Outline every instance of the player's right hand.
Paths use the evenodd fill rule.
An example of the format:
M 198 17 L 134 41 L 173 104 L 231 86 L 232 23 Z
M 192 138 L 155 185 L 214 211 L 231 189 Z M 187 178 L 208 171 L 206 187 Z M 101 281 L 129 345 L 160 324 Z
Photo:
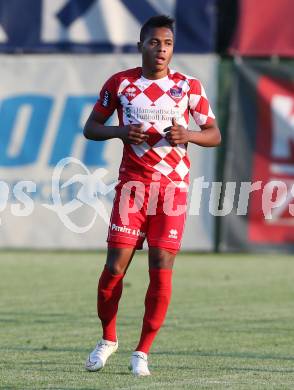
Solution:
M 148 135 L 144 133 L 143 126 L 142 124 L 132 124 L 125 127 L 125 130 L 126 128 L 125 134 L 122 138 L 123 141 L 130 144 L 134 144 L 137 145 L 142 143 L 147 140 L 149 136 Z

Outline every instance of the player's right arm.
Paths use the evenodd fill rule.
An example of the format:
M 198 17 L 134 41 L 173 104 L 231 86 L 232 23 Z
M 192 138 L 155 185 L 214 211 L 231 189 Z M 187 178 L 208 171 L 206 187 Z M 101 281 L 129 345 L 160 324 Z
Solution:
M 139 144 L 145 141 L 149 137 L 144 132 L 141 124 L 137 124 L 124 126 L 105 126 L 104 123 L 109 118 L 100 112 L 93 109 L 85 125 L 83 133 L 86 138 L 90 140 L 98 141 L 102 141 L 115 138 L 119 138 L 124 142 L 132 144 Z
M 102 141 L 114 138 L 120 138 L 124 143 L 139 144 L 145 141 L 148 136 L 144 132 L 141 124 L 137 124 L 122 126 L 105 126 L 105 123 L 119 105 L 117 93 L 117 84 L 115 74 L 105 83 L 100 93 L 100 96 L 93 109 L 85 125 L 83 133 L 87 139 L 97 141 Z

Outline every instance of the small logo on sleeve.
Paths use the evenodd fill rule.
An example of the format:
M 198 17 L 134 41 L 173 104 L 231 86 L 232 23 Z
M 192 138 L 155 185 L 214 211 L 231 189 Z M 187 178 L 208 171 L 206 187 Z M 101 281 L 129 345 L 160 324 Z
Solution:
M 104 93 L 102 100 L 101 105 L 106 108 L 109 107 L 111 99 L 111 93 L 107 90 L 105 90 Z

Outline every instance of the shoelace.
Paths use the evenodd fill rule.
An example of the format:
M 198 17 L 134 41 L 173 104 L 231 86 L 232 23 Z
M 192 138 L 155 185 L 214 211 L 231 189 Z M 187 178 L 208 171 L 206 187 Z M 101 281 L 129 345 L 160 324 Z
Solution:
M 109 348 L 109 345 L 105 343 L 101 342 L 99 342 L 96 346 L 95 350 L 96 349 L 98 351 L 100 351 L 106 349 L 108 346 Z
M 136 354 L 133 355 L 133 356 L 141 359 L 145 362 L 147 362 L 147 358 L 146 360 L 143 356 Z

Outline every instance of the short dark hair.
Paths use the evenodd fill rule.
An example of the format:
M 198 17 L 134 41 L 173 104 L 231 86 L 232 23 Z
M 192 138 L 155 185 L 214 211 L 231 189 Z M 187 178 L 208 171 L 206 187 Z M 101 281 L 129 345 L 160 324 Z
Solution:
M 150 29 L 155 28 L 161 27 L 165 27 L 171 30 L 174 35 L 174 26 L 175 20 L 172 18 L 166 15 L 157 15 L 148 19 L 144 24 L 141 29 L 140 34 L 140 42 L 143 42 L 146 36 Z

